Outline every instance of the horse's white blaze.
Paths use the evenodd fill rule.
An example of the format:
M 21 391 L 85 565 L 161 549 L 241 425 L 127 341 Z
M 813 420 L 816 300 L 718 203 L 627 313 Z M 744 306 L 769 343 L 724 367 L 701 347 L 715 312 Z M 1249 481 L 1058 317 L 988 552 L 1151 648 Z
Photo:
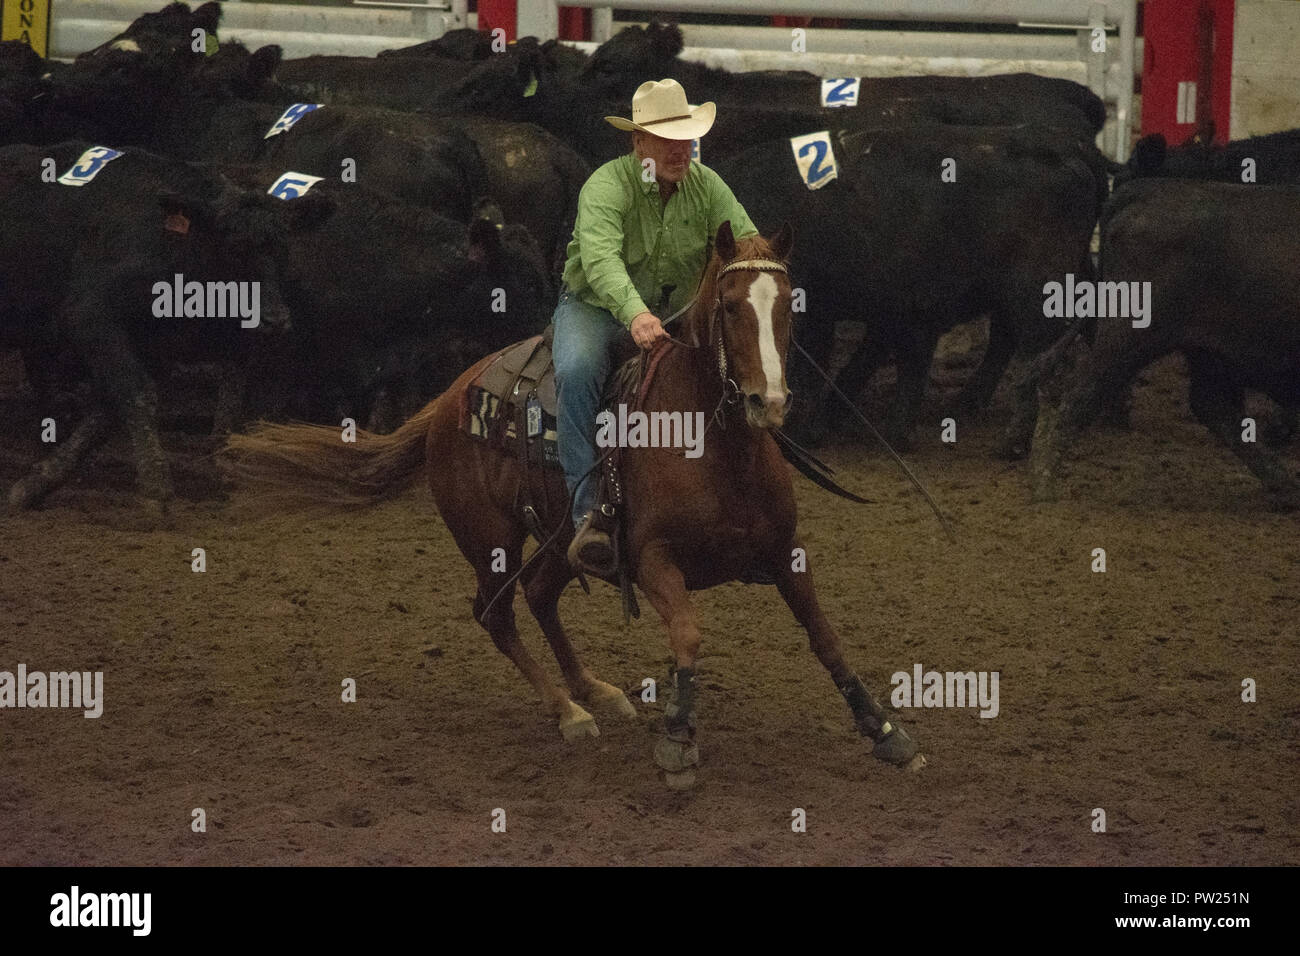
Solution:
M 773 311 L 778 291 L 776 280 L 768 273 L 761 273 L 750 285 L 748 300 L 758 319 L 760 357 L 766 379 L 766 401 L 784 404 L 785 396 L 782 386 L 781 364 L 774 337 Z
M 109 50 L 119 50 L 131 52 L 141 52 L 139 45 L 132 39 L 127 38 L 118 40 L 111 44 Z

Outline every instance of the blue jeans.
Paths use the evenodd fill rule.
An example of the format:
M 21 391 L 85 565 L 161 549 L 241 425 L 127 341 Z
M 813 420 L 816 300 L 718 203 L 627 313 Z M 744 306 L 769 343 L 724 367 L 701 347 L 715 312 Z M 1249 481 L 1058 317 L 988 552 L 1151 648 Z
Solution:
M 572 514 L 576 528 L 585 513 L 594 509 L 600 478 L 599 470 L 587 475 L 598 460 L 594 437 L 596 427 L 595 418 L 600 409 L 603 388 L 612 366 L 614 346 L 620 337 L 629 335 L 628 331 L 609 311 L 581 302 L 565 288 L 562 292 L 553 317 L 554 329 L 553 352 L 557 391 L 557 437 L 559 457 L 570 494 L 577 488 Z

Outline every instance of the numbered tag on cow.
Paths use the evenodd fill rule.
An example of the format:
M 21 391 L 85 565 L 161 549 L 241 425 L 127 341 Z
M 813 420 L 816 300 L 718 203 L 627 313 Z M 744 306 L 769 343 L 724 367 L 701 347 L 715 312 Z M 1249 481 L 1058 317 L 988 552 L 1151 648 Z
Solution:
M 72 168 L 58 178 L 58 182 L 65 185 L 80 186 L 87 184 L 96 176 L 106 163 L 123 155 L 121 151 L 101 146 L 95 146 L 85 151 L 79 158 Z
M 837 177 L 837 168 L 828 130 L 791 138 L 791 143 L 797 167 L 802 178 L 809 189 L 819 189 Z
M 304 194 L 316 183 L 321 181 L 325 178 L 291 171 L 283 174 L 276 180 L 268 190 L 269 194 L 285 200 L 298 198 Z
M 860 86 L 860 77 L 848 78 L 823 79 L 821 83 L 821 107 L 857 106 Z
M 700 138 L 695 138 L 692 141 L 691 160 L 695 162 L 701 162 Z
M 325 104 L 298 103 L 289 107 L 265 134 L 264 139 L 268 139 L 289 129 L 294 125 L 306 114 L 322 107 Z

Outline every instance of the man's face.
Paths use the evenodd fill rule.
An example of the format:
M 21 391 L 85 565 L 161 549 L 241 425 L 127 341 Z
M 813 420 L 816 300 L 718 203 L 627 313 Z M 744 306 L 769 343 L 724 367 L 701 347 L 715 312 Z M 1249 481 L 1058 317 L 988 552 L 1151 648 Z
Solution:
M 637 131 L 634 143 L 639 158 L 643 160 L 649 158 L 654 161 L 656 178 L 663 182 L 680 183 L 689 170 L 692 148 L 691 140 L 672 140 Z

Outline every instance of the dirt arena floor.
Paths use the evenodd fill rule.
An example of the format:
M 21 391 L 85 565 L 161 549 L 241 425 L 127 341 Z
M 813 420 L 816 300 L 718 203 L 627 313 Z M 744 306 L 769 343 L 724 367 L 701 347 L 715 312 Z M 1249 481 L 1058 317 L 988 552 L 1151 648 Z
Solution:
M 0 864 L 1232 864 L 1300 864 L 1300 695 L 1297 691 L 1300 517 L 1271 513 L 1256 481 L 1190 417 L 1179 359 L 1149 369 L 1137 394 L 1132 433 L 1094 429 L 1078 447 L 1059 504 L 1029 506 L 1023 466 L 989 458 L 1006 400 L 978 421 L 959 416 L 956 446 L 940 444 L 936 399 L 910 460 L 952 518 L 960 541 L 949 546 L 927 508 L 883 454 L 846 441 L 825 451 L 843 483 L 877 502 L 857 507 L 796 478 L 802 526 L 822 600 L 870 690 L 887 698 L 894 671 L 999 671 L 1000 714 L 982 720 L 974 709 L 902 709 L 930 764 L 914 775 L 877 763 L 853 730 L 848 711 L 773 588 L 731 585 L 697 595 L 705 636 L 700 667 L 701 774 L 692 793 L 668 791 L 650 759 L 664 704 L 636 702 L 636 719 L 602 719 L 600 737 L 566 744 L 525 683 L 468 615 L 473 579 L 422 487 L 371 511 L 239 521 L 202 464 L 181 471 L 173 528 L 137 531 L 121 449 L 102 452 L 86 476 L 34 512 L 0 518 L 0 670 L 103 670 L 105 711 L 96 721 L 69 710 L 0 710 Z M 638 695 L 644 677 L 667 677 L 667 639 L 652 613 L 624 628 L 614 591 L 602 585 L 588 598 L 574 584 L 561 606 L 577 645 L 595 674 Z M 36 411 L 9 394 L 0 478 L 12 482 L 38 452 Z M 517 600 L 524 640 L 559 675 L 538 628 Z M 203 441 L 169 436 L 178 464 Z M 190 571 L 194 547 L 207 549 L 207 573 Z M 341 681 L 356 679 L 358 702 L 341 702 Z M 1245 677 L 1258 682 L 1258 703 L 1241 702 Z M 1092 573 L 1092 549 L 1106 549 L 1107 572 Z M 807 833 L 791 832 L 793 809 L 806 810 Z M 193 809 L 205 810 L 206 833 L 191 831 Z M 1092 832 L 1094 807 L 1105 810 L 1106 833 Z M 492 832 L 494 809 L 505 810 L 506 832 Z

